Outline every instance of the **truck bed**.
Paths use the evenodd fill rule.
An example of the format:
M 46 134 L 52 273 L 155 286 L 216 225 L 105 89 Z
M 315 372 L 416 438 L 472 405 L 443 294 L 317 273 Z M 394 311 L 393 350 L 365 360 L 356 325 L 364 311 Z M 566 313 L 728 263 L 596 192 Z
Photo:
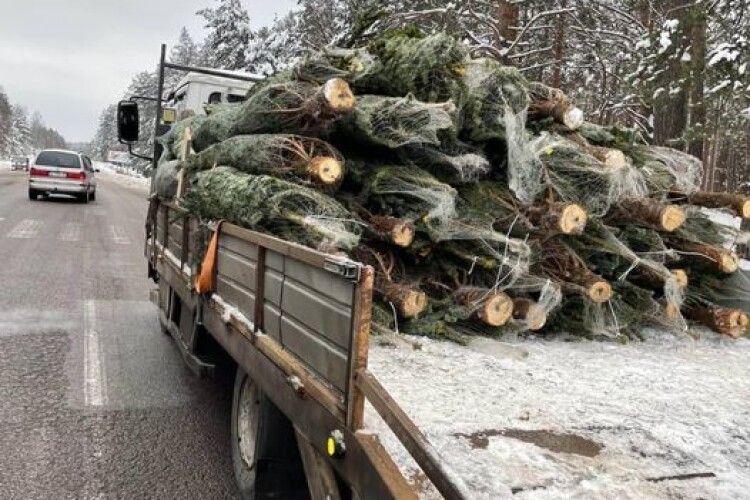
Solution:
M 367 368 L 374 275 L 373 269 L 340 256 L 334 256 L 225 223 L 202 225 L 176 205 L 152 197 L 147 222 L 146 256 L 149 262 L 149 273 L 159 285 L 154 297 L 160 311 L 161 325 L 175 340 L 186 362 L 199 374 L 210 373 L 214 367 L 199 355 L 199 337 L 210 335 L 289 420 L 300 446 L 317 454 L 314 472 L 305 467 L 309 482 L 321 473 L 330 477 L 335 473 L 362 499 L 416 498 L 415 485 L 408 483 L 374 433 L 363 428 L 365 400 L 370 401 L 440 493 L 449 500 L 467 498 L 459 478 L 450 475 L 438 453 Z M 197 275 L 211 278 L 212 289 L 198 293 L 195 284 Z M 214 266 L 203 261 L 203 255 L 214 255 Z M 342 452 L 331 447 L 335 441 Z

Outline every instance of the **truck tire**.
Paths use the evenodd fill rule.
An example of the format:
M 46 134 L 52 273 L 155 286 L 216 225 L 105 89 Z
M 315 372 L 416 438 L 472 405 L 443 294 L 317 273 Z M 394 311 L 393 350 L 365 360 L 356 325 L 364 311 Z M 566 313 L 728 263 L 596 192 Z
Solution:
M 231 451 L 236 481 L 242 498 L 248 500 L 257 500 L 263 498 L 308 499 L 309 495 L 295 436 L 291 423 L 262 392 L 256 383 L 246 374 L 242 368 L 238 366 L 235 377 L 231 424 Z

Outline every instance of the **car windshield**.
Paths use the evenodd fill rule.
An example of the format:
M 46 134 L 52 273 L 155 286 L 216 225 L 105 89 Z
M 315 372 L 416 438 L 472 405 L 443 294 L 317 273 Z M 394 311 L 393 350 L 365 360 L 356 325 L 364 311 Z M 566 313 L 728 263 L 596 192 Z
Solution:
M 45 166 L 65 168 L 81 168 L 77 155 L 69 153 L 49 151 L 44 151 L 39 154 L 35 163 L 38 166 Z

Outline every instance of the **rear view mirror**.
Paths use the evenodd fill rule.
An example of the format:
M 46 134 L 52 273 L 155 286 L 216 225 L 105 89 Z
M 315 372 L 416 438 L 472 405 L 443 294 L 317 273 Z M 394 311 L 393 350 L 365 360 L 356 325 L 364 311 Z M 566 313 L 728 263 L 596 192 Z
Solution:
M 123 143 L 130 144 L 137 142 L 139 138 L 139 115 L 137 103 L 132 101 L 119 101 L 117 111 L 117 128 L 119 141 Z

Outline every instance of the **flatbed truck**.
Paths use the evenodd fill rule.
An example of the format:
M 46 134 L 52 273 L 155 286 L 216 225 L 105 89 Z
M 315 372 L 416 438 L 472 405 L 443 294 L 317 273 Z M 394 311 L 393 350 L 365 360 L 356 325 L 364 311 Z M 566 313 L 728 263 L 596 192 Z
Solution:
M 211 375 L 218 367 L 201 352 L 208 338 L 228 355 L 235 371 L 231 424 L 232 460 L 239 490 L 244 498 L 382 499 L 410 499 L 419 496 L 413 484 L 408 481 L 376 435 L 364 427 L 365 401 L 373 406 L 443 497 L 450 499 L 468 498 L 464 488 L 446 467 L 436 450 L 367 368 L 374 276 L 373 268 L 227 223 L 215 222 L 207 228 L 175 203 L 150 195 L 144 250 L 149 275 L 157 286 L 152 292 L 163 330 L 172 336 L 187 364 L 199 375 Z M 172 64 L 165 60 L 166 47 L 162 44 L 158 96 L 144 96 L 157 107 L 154 136 L 164 133 L 163 83 L 165 70 L 189 71 L 223 77 L 242 78 L 236 74 Z M 129 147 L 138 139 L 138 110 L 136 100 L 127 100 L 118 106 L 118 136 Z M 214 286 L 211 293 L 197 293 L 196 278 L 208 239 L 213 239 L 215 262 L 211 276 Z M 158 141 L 154 141 L 153 172 L 160 154 Z

